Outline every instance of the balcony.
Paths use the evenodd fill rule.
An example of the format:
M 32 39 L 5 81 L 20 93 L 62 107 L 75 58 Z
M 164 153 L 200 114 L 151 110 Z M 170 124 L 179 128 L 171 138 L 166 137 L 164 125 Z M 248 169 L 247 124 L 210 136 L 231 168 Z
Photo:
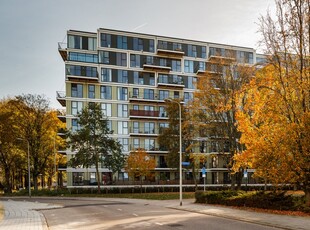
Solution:
M 149 129 L 135 128 L 131 128 L 129 132 L 129 135 L 132 136 L 142 136 L 153 137 L 157 137 L 159 135 L 158 132 L 158 128 L 157 131 L 154 127 L 154 129 Z
M 154 71 L 165 72 L 169 72 L 171 71 L 171 67 L 167 66 L 162 66 L 154 64 L 143 64 L 143 69 L 147 71 Z
M 56 98 L 61 105 L 65 107 L 66 105 L 66 98 L 65 91 L 57 91 L 56 94 Z
M 153 154 L 157 153 L 164 154 L 168 153 L 167 149 L 156 144 L 154 145 L 156 146 L 150 145 L 146 145 L 142 143 L 138 144 L 140 145 L 136 145 L 130 144 L 130 152 L 133 152 L 138 150 L 141 149 L 145 150 L 148 153 L 153 153 Z
M 71 75 L 67 75 L 67 80 L 71 81 L 80 82 L 88 82 L 92 83 L 99 82 L 99 80 L 98 76 L 93 77 L 89 76 L 83 76 Z
M 67 44 L 66 43 L 58 42 L 58 50 L 63 60 L 66 61 L 68 60 L 67 48 Z
M 152 92 L 153 93 L 147 93 L 141 94 L 143 93 L 135 94 L 131 92 L 129 94 L 129 101 L 134 102 L 152 103 L 164 102 L 163 98 L 162 100 L 158 99 L 159 98 L 158 95 Z
M 64 123 L 66 122 L 66 114 L 65 110 L 57 110 L 57 115 L 58 119 Z
M 209 57 L 208 62 L 212 64 L 229 65 L 230 65 L 235 62 L 236 62 L 236 58 L 231 57 L 219 56 L 212 55 L 210 56 Z
M 130 118 L 144 118 L 148 119 L 153 117 L 154 118 L 158 118 L 159 116 L 159 111 L 155 111 L 141 110 L 130 110 Z
M 163 88 L 180 88 L 180 89 L 185 87 L 184 82 L 181 80 L 175 80 L 171 78 L 165 79 L 159 78 L 158 81 L 158 87 Z
M 157 51 L 157 55 L 173 58 L 180 58 L 180 59 L 186 54 L 180 49 L 178 49 L 170 50 L 163 47 L 158 47 Z

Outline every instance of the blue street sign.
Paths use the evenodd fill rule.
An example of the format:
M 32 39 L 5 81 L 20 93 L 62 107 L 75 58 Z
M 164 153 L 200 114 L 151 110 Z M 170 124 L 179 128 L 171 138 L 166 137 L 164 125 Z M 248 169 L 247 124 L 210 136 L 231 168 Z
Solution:
M 185 166 L 189 166 L 190 164 L 190 162 L 182 162 L 182 165 Z
M 204 166 L 202 169 L 202 177 L 205 177 L 206 175 L 206 168 Z

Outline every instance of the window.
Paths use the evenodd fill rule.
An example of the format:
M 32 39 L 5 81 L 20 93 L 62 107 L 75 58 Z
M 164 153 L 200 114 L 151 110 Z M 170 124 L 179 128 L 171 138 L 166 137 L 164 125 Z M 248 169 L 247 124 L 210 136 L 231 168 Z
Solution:
M 155 123 L 153 122 L 145 122 L 144 125 L 144 133 L 149 134 L 154 134 L 155 132 Z
M 121 66 L 127 66 L 127 54 L 125 53 L 116 53 L 116 65 Z
M 160 106 L 159 109 L 159 116 L 162 117 L 167 117 L 167 114 L 164 106 Z
M 100 89 L 100 98 L 103 99 L 107 99 L 111 100 L 112 98 L 112 94 L 111 90 L 112 92 L 111 86 L 101 86 Z
M 95 85 L 88 85 L 88 98 L 95 98 Z
M 110 47 L 111 45 L 111 35 L 109 34 L 101 33 L 101 46 L 104 47 Z
M 83 85 L 81 84 L 76 84 L 72 83 L 71 86 L 71 96 L 74 97 L 83 98 Z
M 139 51 L 143 51 L 143 40 L 139 38 L 133 38 L 133 50 Z
M 155 150 L 155 140 L 153 139 L 146 139 L 144 140 L 145 144 L 145 150 L 147 151 L 151 150 Z
M 80 114 L 83 108 L 83 104 L 82 102 L 72 101 L 71 103 L 72 109 L 71 113 L 73 113 L 71 114 L 75 116 L 79 114 Z
M 125 87 L 120 87 L 116 88 L 118 89 L 118 100 L 128 100 L 128 89 Z
M 66 74 L 69 75 L 80 76 L 93 77 L 97 77 L 97 69 L 96 67 L 80 66 L 70 65 L 66 65 Z
M 128 105 L 126 104 L 118 104 L 118 117 L 128 117 Z
M 188 56 L 191 57 L 197 57 L 197 46 L 193 45 L 188 45 Z
M 133 93 L 132 97 L 134 98 L 138 98 L 139 96 L 139 89 L 137 88 L 133 88 Z
M 73 52 L 69 52 L 69 61 L 85 62 L 94 63 L 98 63 L 98 55 L 96 54 L 89 54 Z
M 169 128 L 169 123 L 159 123 L 159 132 L 161 135 L 163 131 L 167 128 Z
M 88 50 L 96 50 L 97 48 L 97 38 L 90 38 L 89 36 L 88 41 Z
M 155 77 L 154 76 L 150 76 L 149 79 L 149 85 L 154 86 L 155 84 Z
M 118 141 L 122 146 L 122 150 L 125 152 L 129 152 L 129 142 L 128 138 L 119 138 Z
M 122 49 L 127 49 L 127 37 L 125 36 L 118 35 L 117 38 L 117 48 Z
M 207 47 L 203 46 L 201 48 L 202 51 L 201 58 L 206 58 L 206 48 Z
M 108 130 L 114 132 L 114 130 L 112 128 L 112 121 L 110 120 L 106 120 L 106 122 Z
M 132 54 L 130 54 L 130 67 L 135 67 L 140 68 L 140 55 Z
M 205 71 L 206 67 L 206 63 L 204 62 L 199 62 L 199 70 Z
M 172 71 L 177 72 L 181 72 L 181 61 L 177 60 L 172 60 L 172 61 L 171 65 L 172 63 L 171 69 Z
M 104 116 L 109 117 L 113 116 L 112 115 L 112 105 L 109 103 L 101 103 L 101 110 Z
M 133 133 L 139 133 L 140 132 L 139 127 L 139 122 L 133 122 Z
M 159 75 L 159 83 L 166 83 L 167 85 L 168 81 L 168 75 L 159 74 L 158 77 Z
M 162 100 L 169 98 L 169 91 L 167 90 L 159 90 L 159 99 Z
M 133 105 L 133 110 L 139 110 L 139 105 Z
M 76 132 L 76 131 L 80 130 L 80 125 L 78 124 L 78 120 L 76 119 L 72 119 L 71 128 L 72 132 Z
M 112 70 L 110 69 L 102 68 L 101 71 L 101 81 L 104 82 L 111 82 L 112 80 Z
M 118 81 L 116 82 L 121 83 L 128 83 L 128 72 L 125 70 L 120 70 L 116 71 L 118 72 Z
M 140 148 L 140 140 L 136 138 L 133 140 L 134 151 L 135 150 L 136 150 Z
M 110 64 L 109 52 L 107 51 L 100 51 L 99 53 L 100 57 L 99 55 L 100 59 L 100 63 L 106 64 Z
M 149 99 L 154 100 L 154 90 L 152 89 L 144 89 L 144 99 Z
M 118 134 L 122 134 L 127 135 L 128 133 L 128 122 L 126 121 L 118 121 Z
M 158 44 L 158 49 L 163 49 L 167 50 L 168 49 L 168 45 L 167 41 L 160 41 L 159 39 Z
M 149 40 L 149 52 L 154 52 L 154 40 Z
M 184 72 L 189 73 L 194 73 L 194 67 L 193 69 L 194 65 L 193 61 L 185 60 L 184 63 Z
M 174 91 L 174 99 L 178 99 L 179 97 L 179 91 Z
M 163 58 L 160 58 L 159 61 L 159 65 L 162 66 L 167 66 L 167 60 Z
M 184 102 L 186 103 L 191 100 L 193 99 L 193 94 L 188 92 L 184 92 Z
M 151 106 L 145 105 L 144 108 L 145 111 L 154 111 L 154 106 Z

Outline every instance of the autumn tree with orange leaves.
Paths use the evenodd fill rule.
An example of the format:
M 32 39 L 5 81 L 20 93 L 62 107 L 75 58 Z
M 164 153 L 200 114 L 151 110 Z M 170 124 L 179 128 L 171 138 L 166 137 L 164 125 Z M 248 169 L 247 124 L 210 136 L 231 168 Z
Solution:
M 197 83 L 197 89 L 194 94 L 194 100 L 189 104 L 188 109 L 190 118 L 188 119 L 194 128 L 197 138 L 198 136 L 204 145 L 208 144 L 214 147 L 212 151 L 217 152 L 216 157 L 226 162 L 227 167 L 231 175 L 231 185 L 234 190 L 236 183 L 238 188 L 241 186 L 242 172 L 234 172 L 231 170 L 234 163 L 233 156 L 242 151 L 242 147 L 239 142 L 240 137 L 240 133 L 237 129 L 236 120 L 237 104 L 235 99 L 239 94 L 241 88 L 253 75 L 254 68 L 246 64 L 242 64 L 242 60 L 237 64 L 236 53 L 233 51 L 226 50 L 226 57 L 215 56 L 213 61 L 208 63 L 207 69 L 206 73 L 198 78 Z
M 239 129 L 242 133 L 241 141 L 246 145 L 246 151 L 236 157 L 236 171 L 240 166 L 256 168 L 255 175 L 265 179 L 272 183 L 290 183 L 300 185 L 306 195 L 306 204 L 310 206 L 310 29 L 310 0 L 276 0 L 277 12 L 275 20 L 269 14 L 261 19 L 261 32 L 263 36 L 262 43 L 265 47 L 269 58 L 265 67 L 256 73 L 256 77 L 245 87 L 241 96 L 242 106 L 237 115 Z

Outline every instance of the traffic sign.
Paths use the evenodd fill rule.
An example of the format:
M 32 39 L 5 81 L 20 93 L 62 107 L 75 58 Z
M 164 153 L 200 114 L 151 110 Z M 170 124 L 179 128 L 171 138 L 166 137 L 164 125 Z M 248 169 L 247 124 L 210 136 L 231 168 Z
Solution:
M 190 162 L 182 162 L 182 165 L 185 166 L 189 166 L 190 164 Z

